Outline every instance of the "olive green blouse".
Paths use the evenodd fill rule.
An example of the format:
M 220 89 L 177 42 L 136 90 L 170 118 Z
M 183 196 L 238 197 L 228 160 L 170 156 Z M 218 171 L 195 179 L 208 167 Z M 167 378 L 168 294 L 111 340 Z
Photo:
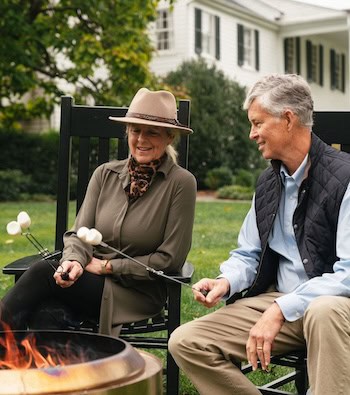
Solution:
M 111 259 L 113 274 L 106 277 L 104 293 L 101 308 L 100 324 L 106 333 L 110 333 L 110 329 L 104 326 L 101 320 L 109 327 L 113 324 L 144 318 L 141 316 L 157 313 L 166 299 L 164 282 L 157 279 L 143 267 L 134 262 L 100 246 L 93 247 L 82 242 L 75 234 L 80 227 L 96 228 L 103 235 L 103 241 L 155 269 L 168 273 L 178 272 L 184 263 L 191 245 L 196 195 L 196 181 L 192 174 L 167 158 L 158 170 L 145 194 L 135 201 L 130 202 L 124 188 L 129 184 L 128 160 L 108 162 L 98 167 L 91 177 L 84 201 L 76 218 L 73 228 L 65 234 L 62 260 L 77 260 L 84 267 L 88 264 L 93 256 L 103 259 Z M 123 294 L 128 297 L 128 304 L 121 300 Z M 120 306 L 124 304 L 124 312 Z M 105 313 L 110 317 L 106 320 Z M 130 310 L 135 310 L 134 316 Z M 145 302 L 147 307 L 141 306 Z M 133 299 L 132 294 L 137 293 Z M 124 286 L 127 290 L 121 290 Z M 111 307 L 114 312 L 110 312 Z

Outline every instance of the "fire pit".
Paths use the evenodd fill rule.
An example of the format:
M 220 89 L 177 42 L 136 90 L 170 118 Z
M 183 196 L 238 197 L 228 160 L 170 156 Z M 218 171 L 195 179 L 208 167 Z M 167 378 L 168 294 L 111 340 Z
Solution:
M 143 352 L 138 352 L 130 345 L 121 339 L 90 333 L 66 331 L 16 331 L 12 332 L 4 331 L 0 333 L 1 344 L 0 349 L 0 395 L 27 394 L 49 394 L 53 395 L 62 394 L 88 395 L 141 394 L 162 394 L 162 366 L 159 360 L 150 354 Z M 11 362 L 11 353 L 21 350 L 27 354 L 27 337 L 31 340 L 30 353 L 39 353 L 45 362 L 38 368 L 33 365 L 32 359 L 23 362 L 17 355 Z M 19 364 L 20 368 L 11 367 L 12 363 Z M 47 360 L 51 360 L 51 366 L 45 366 Z M 11 344 L 4 345 L 10 338 Z

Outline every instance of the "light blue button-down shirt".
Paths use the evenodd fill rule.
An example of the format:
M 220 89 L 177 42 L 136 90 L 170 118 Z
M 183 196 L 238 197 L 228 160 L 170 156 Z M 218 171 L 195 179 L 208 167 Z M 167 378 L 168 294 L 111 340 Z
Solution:
M 277 277 L 277 290 L 285 294 L 276 299 L 287 321 L 294 321 L 302 317 L 309 303 L 316 297 L 322 295 L 335 295 L 350 296 L 350 183 L 347 189 L 340 208 L 336 240 L 336 253 L 339 259 L 333 266 L 334 273 L 327 273 L 309 280 L 301 260 L 295 237 L 292 220 L 294 211 L 297 205 L 298 197 L 298 190 L 303 180 L 308 161 L 308 154 L 302 163 L 291 177 L 286 169 L 282 164 L 280 172 L 282 183 L 282 193 L 278 212 L 268 241 L 271 248 L 280 255 L 280 262 Z M 230 252 L 230 258 L 220 265 L 221 277 L 226 278 L 230 284 L 230 292 L 229 297 L 250 287 L 255 277 L 261 252 L 261 245 L 257 227 L 254 199 L 240 231 L 238 238 L 238 248 Z

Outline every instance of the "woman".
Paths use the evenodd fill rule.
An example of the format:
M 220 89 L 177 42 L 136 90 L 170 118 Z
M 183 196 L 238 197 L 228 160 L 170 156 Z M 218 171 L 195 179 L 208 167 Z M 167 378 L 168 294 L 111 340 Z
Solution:
M 193 131 L 177 122 L 177 111 L 175 97 L 168 91 L 151 91 L 142 87 L 136 94 L 125 117 L 109 119 L 126 124 L 130 156 L 125 160 L 108 162 L 98 167 L 91 177 L 84 201 L 76 218 L 73 228 L 64 235 L 64 247 L 60 266 L 52 277 L 52 268 L 45 261 L 34 265 L 22 276 L 4 298 L 2 319 L 11 323 L 12 328 L 20 328 L 26 325 L 31 314 L 42 301 L 53 298 L 62 302 L 78 314 L 98 322 L 100 333 L 117 335 L 123 323 L 137 321 L 157 314 L 164 306 L 166 295 L 166 287 L 163 280 L 154 277 L 143 267 L 100 246 L 93 247 L 79 239 L 76 234 L 80 227 L 97 228 L 103 236 L 103 241 L 155 269 L 169 274 L 180 270 L 190 249 L 196 193 L 196 183 L 193 175 L 176 164 L 176 152 L 172 144 L 179 133 L 188 134 Z M 69 277 L 62 276 L 62 272 L 68 273 Z

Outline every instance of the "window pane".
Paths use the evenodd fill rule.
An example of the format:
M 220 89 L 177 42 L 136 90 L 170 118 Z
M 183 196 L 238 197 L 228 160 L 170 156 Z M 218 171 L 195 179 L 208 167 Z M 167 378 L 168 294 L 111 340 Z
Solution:
M 293 38 L 287 38 L 287 42 L 286 49 L 287 47 L 286 62 L 286 72 L 289 73 L 293 73 L 295 72 L 294 68 L 295 60 L 295 43 Z
M 213 56 L 215 55 L 214 50 L 214 16 L 205 12 L 202 12 L 202 47 L 203 53 L 209 54 L 209 55 Z
M 244 60 L 243 64 L 247 66 L 253 67 L 254 65 L 254 47 L 253 34 L 253 30 L 249 28 L 244 27 L 244 32 L 243 36 L 244 42 L 244 55 L 243 60 Z
M 156 29 L 156 46 L 158 50 L 168 50 L 172 48 L 172 39 L 173 35 L 172 20 L 172 15 L 168 9 L 157 10 Z
M 318 54 L 317 47 L 316 45 L 312 45 L 311 54 L 311 73 L 312 81 L 317 82 L 318 80 Z

